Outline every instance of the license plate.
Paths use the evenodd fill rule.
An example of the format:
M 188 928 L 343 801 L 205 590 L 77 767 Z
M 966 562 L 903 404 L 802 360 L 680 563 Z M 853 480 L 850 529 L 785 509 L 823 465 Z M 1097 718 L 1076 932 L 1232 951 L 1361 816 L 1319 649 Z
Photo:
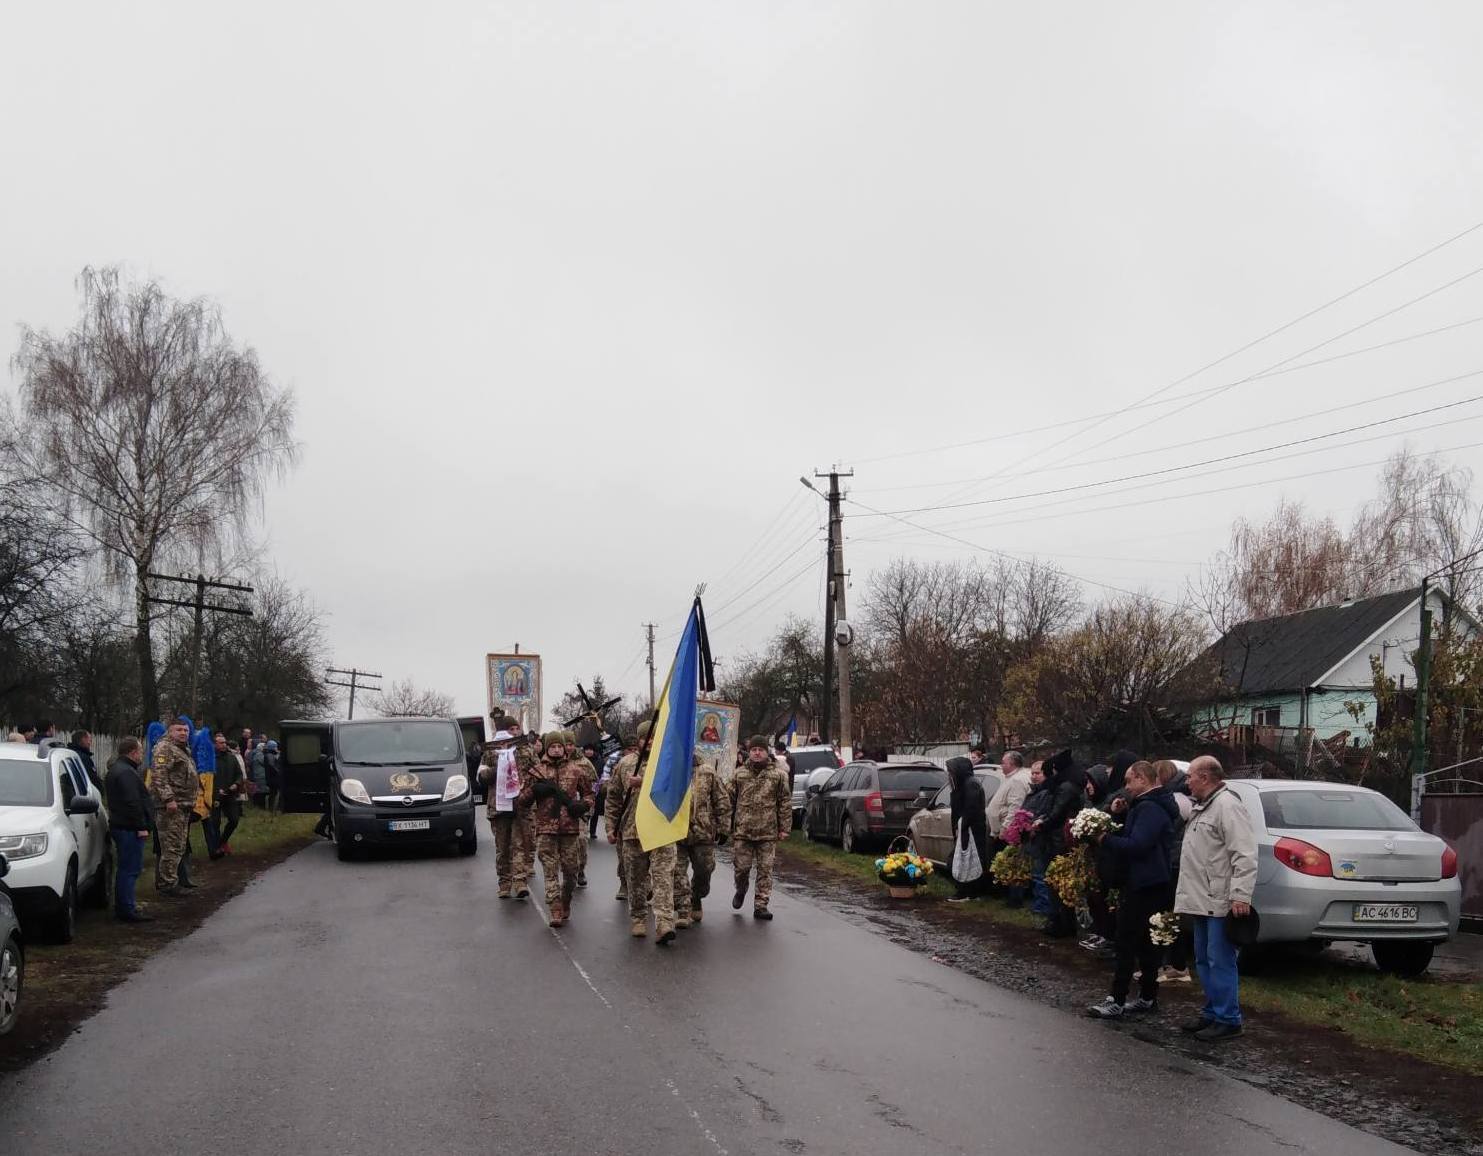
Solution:
M 1419 908 L 1415 905 L 1389 904 L 1354 904 L 1352 917 L 1354 922 L 1417 922 L 1419 918 Z
M 430 819 L 410 819 L 389 821 L 388 828 L 390 832 L 409 831 L 422 831 L 430 829 Z

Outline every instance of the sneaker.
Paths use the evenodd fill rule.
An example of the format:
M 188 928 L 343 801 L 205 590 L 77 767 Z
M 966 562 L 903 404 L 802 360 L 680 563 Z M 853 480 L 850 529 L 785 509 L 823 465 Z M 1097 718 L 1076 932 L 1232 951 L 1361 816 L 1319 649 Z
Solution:
M 1087 1013 L 1094 1018 L 1109 1019 L 1121 1018 L 1125 1013 L 1125 1005 L 1109 995 L 1099 1003 L 1088 1007 Z
M 1181 1032 L 1191 1035 L 1195 1035 L 1214 1025 L 1216 1021 L 1206 1017 L 1202 1017 L 1197 1020 L 1188 1021 L 1180 1026 Z
M 759 907 L 754 909 L 754 919 L 766 921 L 772 921 L 773 915 L 766 907 Z
M 1195 1039 L 1204 1042 L 1222 1042 L 1239 1037 L 1243 1034 L 1243 1025 L 1214 1022 L 1193 1035 Z
M 1160 983 L 1191 983 L 1191 977 L 1188 969 L 1178 969 L 1170 966 L 1166 966 L 1160 969 L 1159 978 Z
M 1095 934 L 1093 934 L 1078 942 L 1078 946 L 1089 951 L 1096 951 L 1102 948 L 1107 942 L 1104 938 Z
M 1123 1009 L 1125 1014 L 1150 1014 L 1157 1011 L 1157 1001 L 1140 998 L 1125 1004 Z
M 748 888 L 746 882 L 737 887 L 733 897 L 732 904 L 733 910 L 740 910 L 746 898 Z
M 956 904 L 960 904 L 968 902 L 968 897 L 964 896 L 953 896 L 948 898 L 947 902 Z

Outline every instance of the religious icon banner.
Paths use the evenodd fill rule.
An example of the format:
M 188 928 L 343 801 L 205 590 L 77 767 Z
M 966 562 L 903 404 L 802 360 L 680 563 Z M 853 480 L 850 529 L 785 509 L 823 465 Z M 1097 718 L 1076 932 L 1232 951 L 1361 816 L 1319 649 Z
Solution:
M 543 725 L 542 702 L 542 669 L 540 656 L 532 654 L 487 654 L 486 659 L 486 674 L 490 712 L 502 711 L 519 720 L 521 731 L 540 731 Z
M 702 757 L 714 765 L 723 778 L 729 778 L 734 768 L 739 747 L 740 709 L 737 705 L 704 698 L 697 698 L 695 747 Z

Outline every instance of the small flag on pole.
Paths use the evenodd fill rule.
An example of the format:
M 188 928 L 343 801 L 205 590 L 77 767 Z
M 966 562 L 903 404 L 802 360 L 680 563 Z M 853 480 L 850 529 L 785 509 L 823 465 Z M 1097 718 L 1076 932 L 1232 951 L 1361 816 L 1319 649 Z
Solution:
M 698 693 L 714 691 L 714 673 L 701 598 L 697 595 L 653 716 L 651 746 L 644 768 L 635 820 L 641 846 L 647 851 L 678 842 L 688 835 Z

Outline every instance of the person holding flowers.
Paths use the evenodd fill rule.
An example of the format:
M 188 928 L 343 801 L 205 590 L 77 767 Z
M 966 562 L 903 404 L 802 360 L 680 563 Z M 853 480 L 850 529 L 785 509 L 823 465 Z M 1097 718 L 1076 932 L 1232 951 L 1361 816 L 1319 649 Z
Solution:
M 1036 802 L 1045 809 L 1039 811 L 1032 829 L 1031 852 L 1037 869 L 1036 898 L 1046 909 L 1047 922 L 1041 932 L 1049 937 L 1062 938 L 1076 933 L 1075 911 L 1068 910 L 1053 888 L 1047 885 L 1044 875 L 1052 860 L 1065 853 L 1068 847 L 1066 824 L 1081 810 L 1084 799 L 1085 774 L 1076 767 L 1072 752 L 1068 748 L 1042 763 L 1042 771 L 1045 777 L 1044 796 Z
M 1103 828 L 1096 836 L 1103 850 L 1118 858 L 1125 869 L 1116 916 L 1114 969 L 1109 996 L 1087 1010 L 1093 1017 L 1109 1019 L 1156 1010 L 1161 947 L 1153 941 L 1150 918 L 1169 909 L 1172 901 L 1170 850 L 1180 812 L 1168 788 L 1162 785 L 1152 764 L 1140 760 L 1127 768 L 1124 786 L 1129 802 L 1124 830 L 1119 834 Z M 1135 963 L 1141 968 L 1139 999 L 1128 1003 Z

